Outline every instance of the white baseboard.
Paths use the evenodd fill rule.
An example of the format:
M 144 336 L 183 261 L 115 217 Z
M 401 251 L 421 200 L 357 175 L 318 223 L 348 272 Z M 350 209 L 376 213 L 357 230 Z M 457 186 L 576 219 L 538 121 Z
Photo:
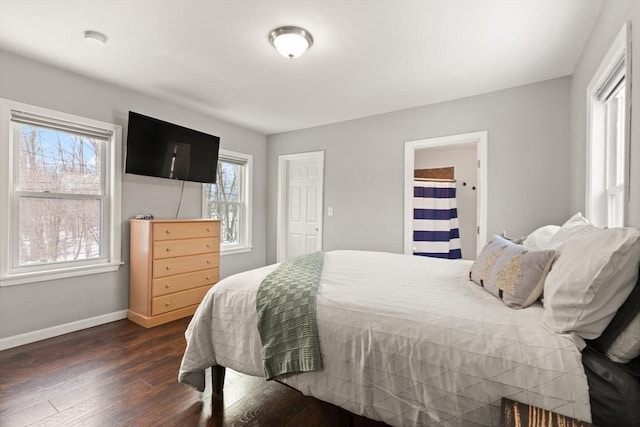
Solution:
M 47 328 L 0 339 L 0 351 L 46 339 L 100 325 L 127 318 L 128 309 L 120 311 L 72 322 Z

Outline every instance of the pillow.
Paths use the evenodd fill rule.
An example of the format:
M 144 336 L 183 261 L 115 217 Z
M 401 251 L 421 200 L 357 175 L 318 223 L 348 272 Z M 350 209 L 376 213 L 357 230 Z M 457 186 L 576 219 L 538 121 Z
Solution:
M 578 214 L 565 223 L 549 242 L 549 247 L 558 251 L 558 256 L 546 279 L 544 287 L 545 301 L 545 309 L 543 313 L 543 322 L 546 327 L 554 332 L 584 339 L 594 339 L 601 335 L 619 308 L 630 294 L 636 281 L 640 259 L 640 230 L 633 228 L 615 228 L 603 229 L 593 226 Z
M 506 235 L 506 231 L 503 231 L 500 235 L 500 237 L 509 241 L 512 243 L 521 245 L 525 239 L 526 235 L 525 237 L 516 237 L 518 238 L 513 237 L 509 237 Z
M 593 225 L 579 212 L 575 214 L 574 214 L 570 219 L 565 222 L 561 228 L 569 228 L 574 226 L 583 225 Z
M 560 228 L 560 226 L 554 225 L 547 225 L 537 229 L 526 237 L 522 243 L 526 248 L 533 249 L 548 249 L 549 242 L 556 233 Z
M 508 306 L 512 308 L 524 308 L 532 304 L 539 298 L 543 291 L 545 278 L 553 262 L 555 253 L 553 250 L 530 250 L 494 234 L 492 239 L 486 244 L 472 266 L 470 273 L 470 279 L 481 286 L 490 293 L 500 299 Z
M 597 339 L 588 343 L 602 354 L 606 354 L 609 359 L 619 363 L 628 363 L 632 360 L 640 356 L 640 277 L 638 277 L 636 284 L 631 293 L 624 303 L 618 310 L 613 318 L 604 331 Z
M 606 354 L 613 361 L 620 363 L 628 363 L 640 355 L 640 313 L 638 313 L 632 320 L 628 326 L 621 332 L 609 348 Z

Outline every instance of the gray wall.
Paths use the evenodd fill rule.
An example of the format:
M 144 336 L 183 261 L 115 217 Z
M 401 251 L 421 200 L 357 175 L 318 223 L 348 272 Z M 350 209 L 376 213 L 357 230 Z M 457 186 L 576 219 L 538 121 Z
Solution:
M 221 257 L 221 277 L 265 264 L 266 136 L 204 115 L 176 107 L 122 88 L 93 80 L 0 51 L 0 97 L 121 125 L 125 137 L 128 111 L 132 110 L 220 136 L 222 148 L 249 154 L 254 156 L 253 191 L 253 250 L 248 253 Z M 129 269 L 127 263 L 116 272 L 0 288 L 0 338 L 7 337 L 127 309 L 129 297 Z M 178 202 L 181 183 L 163 179 L 123 174 L 122 202 L 122 257 L 126 263 L 129 258 L 129 232 L 128 219 L 139 213 L 152 213 L 158 218 L 174 218 Z M 201 184 L 186 183 L 179 218 L 201 217 Z
M 403 154 L 405 141 L 485 130 L 489 130 L 488 235 L 506 230 L 510 235 L 523 235 L 546 223 L 562 223 L 573 211 L 584 210 L 585 120 L 585 89 L 605 53 L 625 20 L 633 20 L 633 69 L 640 70 L 640 1 L 606 2 L 572 78 L 567 77 L 473 97 L 314 128 L 264 137 L 260 134 L 117 87 L 86 78 L 0 51 L 0 96 L 15 100 L 122 125 L 126 132 L 127 111 L 134 110 L 221 136 L 223 148 L 254 155 L 253 222 L 253 252 L 222 257 L 222 276 L 275 261 L 277 180 L 277 156 L 283 154 L 325 150 L 325 207 L 334 207 L 335 216 L 324 218 L 324 246 L 326 250 L 346 248 L 403 252 Z M 117 272 L 0 288 L 0 338 L 126 309 L 128 305 L 128 268 L 126 264 Z M 129 231 L 127 219 L 140 212 L 152 212 L 158 217 L 174 217 L 180 188 L 177 183 L 154 178 L 123 175 L 123 259 L 127 262 Z M 640 132 L 632 125 L 632 225 L 640 226 Z M 200 216 L 200 185 L 186 183 L 180 218 Z M 634 108 L 632 122 L 640 124 L 640 108 Z M 640 72 L 633 75 L 633 87 L 640 88 Z M 634 89 L 633 104 L 640 105 L 640 91 Z
M 603 8 L 574 71 L 571 96 L 571 210 L 584 212 L 586 203 L 585 188 L 586 171 L 586 90 L 605 55 L 626 21 L 632 21 L 632 90 L 631 147 L 631 178 L 630 182 L 631 198 L 629 206 L 630 210 L 630 225 L 640 228 L 640 0 L 618 0 L 605 2 Z
M 571 77 L 565 77 L 512 89 L 350 121 L 269 136 L 267 154 L 268 185 L 267 226 L 267 263 L 276 260 L 276 239 L 277 165 L 278 155 L 319 150 L 325 150 L 324 225 L 324 250 L 355 249 L 388 251 L 401 253 L 403 249 L 403 194 L 404 142 L 408 141 L 484 130 L 488 130 L 488 236 L 506 230 L 509 235 L 517 236 L 527 234 L 539 226 L 550 223 L 561 224 L 570 216 L 570 187 L 569 183 L 570 147 L 570 99 Z M 334 207 L 334 217 L 326 216 L 326 207 Z

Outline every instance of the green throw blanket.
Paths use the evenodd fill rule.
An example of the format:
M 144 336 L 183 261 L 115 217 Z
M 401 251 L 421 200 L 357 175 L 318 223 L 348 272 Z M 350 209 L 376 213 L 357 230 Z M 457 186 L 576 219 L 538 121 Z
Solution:
M 272 379 L 282 374 L 320 370 L 322 366 L 319 348 L 316 318 L 316 299 L 323 263 L 323 252 L 316 252 L 285 261 L 261 282 L 257 295 L 258 329 L 263 347 L 264 370 L 267 379 Z

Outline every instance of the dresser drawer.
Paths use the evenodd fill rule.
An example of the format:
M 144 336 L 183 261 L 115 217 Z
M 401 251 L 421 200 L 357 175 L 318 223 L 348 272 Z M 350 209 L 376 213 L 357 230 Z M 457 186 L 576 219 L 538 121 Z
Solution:
M 195 222 L 162 222 L 153 224 L 153 241 L 181 239 L 209 237 L 219 237 L 219 222 L 215 221 L 197 221 Z
M 189 290 L 152 298 L 152 316 L 186 307 L 192 305 L 199 304 L 206 293 L 211 287 L 211 285 L 207 285 L 201 287 Z
M 212 284 L 217 282 L 219 277 L 219 272 L 218 268 L 214 268 L 196 272 L 164 277 L 153 280 L 152 287 L 152 296 L 154 297 L 176 292 L 182 291 L 198 287 Z
M 153 243 L 153 259 L 159 259 L 189 255 L 201 254 L 214 252 L 218 252 L 217 238 L 206 238 L 204 239 L 169 240 L 159 241 Z
M 153 261 L 153 279 L 163 277 L 191 272 L 219 267 L 219 257 L 218 253 L 210 253 L 208 254 L 196 255 L 156 260 Z

